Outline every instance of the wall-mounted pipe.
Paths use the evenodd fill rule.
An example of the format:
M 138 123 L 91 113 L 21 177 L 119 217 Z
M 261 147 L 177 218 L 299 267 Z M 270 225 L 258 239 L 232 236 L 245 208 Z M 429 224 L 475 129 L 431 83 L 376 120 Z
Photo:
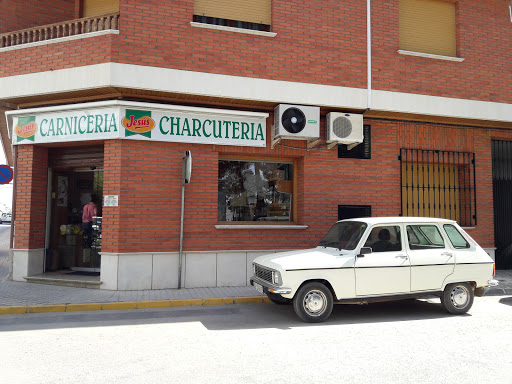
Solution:
M 372 53 L 371 44 L 372 40 L 371 35 L 371 0 L 367 0 L 367 108 L 365 112 L 371 109 L 372 99 Z

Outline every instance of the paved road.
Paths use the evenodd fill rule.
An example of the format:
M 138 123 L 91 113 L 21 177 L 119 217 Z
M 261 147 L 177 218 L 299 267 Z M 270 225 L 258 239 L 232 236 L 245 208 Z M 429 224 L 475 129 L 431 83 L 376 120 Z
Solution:
M 476 299 L 470 314 L 458 317 L 444 314 L 438 301 L 409 301 L 358 306 L 336 306 L 330 321 L 320 324 L 306 324 L 299 321 L 290 306 L 255 304 L 125 311 L 7 315 L 0 317 L 0 354 L 2 382 L 9 383 L 220 383 L 225 384 L 258 383 L 349 383 L 353 384 L 394 383 L 512 383 L 512 356 L 510 352 L 512 339 L 512 298 L 494 296 Z

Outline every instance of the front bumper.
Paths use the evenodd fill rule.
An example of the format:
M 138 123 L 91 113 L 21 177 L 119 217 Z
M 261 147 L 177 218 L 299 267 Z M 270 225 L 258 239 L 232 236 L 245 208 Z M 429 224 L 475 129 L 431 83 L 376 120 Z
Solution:
M 250 280 L 250 284 L 254 287 L 259 291 L 255 285 L 255 283 L 261 287 L 263 292 L 261 293 L 285 294 L 289 294 L 292 292 L 291 288 L 282 287 L 276 286 L 258 278 L 253 276 Z

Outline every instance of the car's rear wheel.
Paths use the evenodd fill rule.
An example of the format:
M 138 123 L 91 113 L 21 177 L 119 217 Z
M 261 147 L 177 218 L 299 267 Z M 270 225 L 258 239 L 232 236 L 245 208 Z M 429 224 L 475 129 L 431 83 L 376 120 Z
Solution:
M 474 299 L 474 293 L 472 287 L 467 283 L 455 283 L 447 285 L 441 297 L 441 304 L 445 310 L 452 314 L 458 315 L 466 313 L 472 306 Z
M 330 316 L 333 306 L 333 297 L 329 289 L 323 284 L 316 282 L 308 283 L 301 287 L 294 297 L 293 302 L 294 309 L 297 315 L 305 322 L 323 322 Z

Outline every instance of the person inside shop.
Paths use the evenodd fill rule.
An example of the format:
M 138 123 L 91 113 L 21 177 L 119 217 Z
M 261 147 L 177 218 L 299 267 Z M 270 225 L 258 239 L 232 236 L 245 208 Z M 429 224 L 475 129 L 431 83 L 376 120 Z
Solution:
M 84 237 L 85 248 L 90 248 L 92 244 L 92 233 L 93 217 L 97 215 L 97 207 L 95 202 L 97 202 L 96 195 L 92 195 L 87 204 L 83 206 L 82 222 L 82 226 Z

